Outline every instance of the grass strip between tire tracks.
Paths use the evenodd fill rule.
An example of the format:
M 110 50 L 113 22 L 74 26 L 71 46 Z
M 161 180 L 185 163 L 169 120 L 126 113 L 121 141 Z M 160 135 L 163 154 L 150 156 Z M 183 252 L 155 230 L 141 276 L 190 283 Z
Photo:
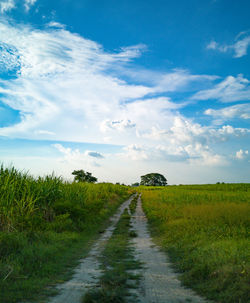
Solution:
M 140 275 L 134 273 L 134 271 L 141 268 L 141 263 L 134 258 L 134 252 L 130 242 L 131 238 L 136 236 L 136 233 L 131 228 L 130 221 L 131 217 L 126 209 L 119 220 L 112 236 L 107 243 L 100 258 L 103 273 L 96 288 L 91 290 L 85 294 L 82 303 L 120 303 L 127 302 L 129 295 L 129 302 L 136 302 L 136 297 L 131 296 L 129 290 L 137 287 L 139 283 Z

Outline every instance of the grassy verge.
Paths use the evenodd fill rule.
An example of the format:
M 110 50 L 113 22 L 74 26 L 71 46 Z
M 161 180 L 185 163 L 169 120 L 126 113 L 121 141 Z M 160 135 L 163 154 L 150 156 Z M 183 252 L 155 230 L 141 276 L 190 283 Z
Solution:
M 66 183 L 62 180 L 53 176 L 35 179 L 27 174 L 19 172 L 13 168 L 7 170 L 2 167 L 0 171 L 0 302 L 9 303 L 20 302 L 31 300 L 42 302 L 46 295 L 54 293 L 53 285 L 68 278 L 72 272 L 72 268 L 77 264 L 78 260 L 88 252 L 91 242 L 98 237 L 99 231 L 103 230 L 108 223 L 109 216 L 113 214 L 118 207 L 130 194 L 129 189 L 124 186 L 109 184 L 90 184 Z
M 133 274 L 133 270 L 141 268 L 141 264 L 133 257 L 133 250 L 130 243 L 131 238 L 137 235 L 131 230 L 130 217 L 126 209 L 124 213 L 121 217 L 112 236 L 108 242 L 100 258 L 101 263 L 104 271 L 100 279 L 98 288 L 94 290 L 90 290 L 83 298 L 83 303 L 122 303 L 128 301 L 129 289 L 135 288 L 139 280 L 139 275 Z M 128 302 L 133 302 L 135 298 L 130 297 Z
M 142 195 L 143 207 L 149 220 L 152 234 L 157 243 L 161 245 L 168 253 L 176 269 L 182 273 L 181 278 L 184 284 L 194 289 L 202 295 L 217 302 L 226 303 L 245 303 L 250 301 L 249 294 L 249 273 L 250 269 L 249 262 L 249 240 L 248 236 L 250 211 L 250 184 L 221 184 L 220 185 L 192 186 L 170 186 L 166 188 L 142 189 Z

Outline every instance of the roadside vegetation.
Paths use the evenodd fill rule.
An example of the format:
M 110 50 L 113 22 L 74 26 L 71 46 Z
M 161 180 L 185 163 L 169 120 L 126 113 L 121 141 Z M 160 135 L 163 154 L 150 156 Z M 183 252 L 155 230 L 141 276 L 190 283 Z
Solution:
M 83 303 L 114 303 L 137 302 L 135 296 L 131 295 L 130 289 L 135 289 L 138 285 L 140 276 L 134 272 L 141 268 L 141 263 L 134 258 L 134 251 L 131 245 L 130 241 L 132 237 L 136 237 L 136 233 L 131 228 L 130 220 L 131 218 L 126 208 L 117 224 L 113 234 L 107 243 L 100 258 L 100 261 L 102 265 L 103 272 L 98 286 L 86 293 L 83 299 Z M 131 201 L 136 205 L 137 198 Z
M 108 222 L 108 218 L 113 214 L 118 207 L 131 193 L 127 186 L 108 184 L 68 183 L 53 175 L 49 176 L 34 178 L 26 173 L 18 171 L 14 168 L 5 168 L 1 166 L 0 171 L 0 302 L 9 303 L 35 299 L 39 301 L 44 296 L 53 292 L 49 286 L 69 278 L 70 271 L 77 263 L 78 259 L 86 254 L 92 241 L 96 239 L 98 235 Z
M 152 235 L 157 243 L 167 252 L 177 271 L 181 272 L 181 279 L 185 285 L 194 289 L 200 294 L 216 302 L 227 303 L 245 303 L 250 301 L 249 294 L 250 248 L 248 239 L 250 211 L 250 184 L 217 184 L 212 185 L 171 186 L 165 187 L 140 187 L 142 194 L 143 207 L 149 220 Z

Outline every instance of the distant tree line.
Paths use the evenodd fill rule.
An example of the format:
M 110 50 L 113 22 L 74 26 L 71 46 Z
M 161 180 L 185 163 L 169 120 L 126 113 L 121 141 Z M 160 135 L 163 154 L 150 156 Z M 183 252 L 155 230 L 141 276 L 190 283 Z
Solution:
M 166 186 L 167 184 L 167 180 L 162 174 L 156 173 L 151 173 L 141 176 L 141 181 L 140 183 L 136 182 L 131 185 L 135 187 L 140 185 L 149 186 Z M 74 181 L 77 182 L 84 182 L 93 183 L 97 182 L 97 178 L 91 175 L 93 174 L 89 172 L 85 172 L 85 171 L 81 169 L 82 170 L 74 170 L 72 173 L 73 176 L 74 174 Z

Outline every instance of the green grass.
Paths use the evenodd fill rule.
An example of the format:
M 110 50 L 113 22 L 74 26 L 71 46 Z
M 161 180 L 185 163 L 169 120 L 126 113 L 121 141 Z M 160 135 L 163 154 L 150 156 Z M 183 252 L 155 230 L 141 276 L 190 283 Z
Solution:
M 249 251 L 250 184 L 217 184 L 211 185 L 171 186 L 164 188 L 141 188 L 142 194 L 143 207 L 149 220 L 152 234 L 157 243 L 161 245 L 168 253 L 177 271 L 182 272 L 181 279 L 184 284 L 194 289 L 202 295 L 217 302 L 226 303 L 244 303 L 249 302 L 249 262 L 250 256 Z
M 100 279 L 98 288 L 89 291 L 83 298 L 83 303 L 122 303 L 128 302 L 129 292 L 129 288 L 135 288 L 139 280 L 139 275 L 134 274 L 132 271 L 141 267 L 141 265 L 133 256 L 134 253 L 130 243 L 131 238 L 137 235 L 131 230 L 130 217 L 126 209 L 124 213 L 121 217 L 112 236 L 108 242 L 100 258 L 101 265 L 104 271 Z M 135 302 L 135 298 L 130 296 L 129 302 Z M 134 283 L 130 282 L 134 280 Z
M 91 243 L 105 227 L 108 223 L 108 219 L 125 199 L 132 193 L 127 187 L 110 184 L 92 184 L 66 183 L 60 178 L 53 176 L 40 177 L 36 179 L 26 173 L 20 172 L 13 168 L 7 169 L 1 166 L 0 171 L 0 302 L 11 303 L 29 300 L 41 301 L 48 294 L 54 293 L 52 285 L 68 278 L 72 272 L 72 268 L 76 265 L 78 260 L 88 252 Z
M 134 214 L 136 210 L 138 197 L 136 196 L 135 196 L 129 205 L 130 213 L 133 214 Z

